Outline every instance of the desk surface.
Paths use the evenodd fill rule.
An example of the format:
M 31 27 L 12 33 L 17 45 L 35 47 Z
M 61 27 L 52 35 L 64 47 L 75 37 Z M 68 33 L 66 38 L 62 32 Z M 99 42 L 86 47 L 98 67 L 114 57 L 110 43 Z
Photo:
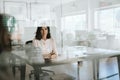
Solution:
M 39 58 L 36 58 L 34 55 L 34 60 L 30 60 L 28 56 L 26 55 L 25 50 L 16 50 L 12 51 L 13 54 L 17 56 L 23 60 L 24 60 L 24 62 L 31 64 L 36 64 L 36 63 L 41 65 L 42 66 L 47 66 L 56 65 L 70 63 L 78 61 L 82 61 L 86 59 L 93 59 L 102 58 L 116 56 L 120 55 L 120 51 L 115 50 L 111 50 L 96 48 L 89 48 L 91 47 L 84 49 L 82 48 L 81 50 L 81 47 L 74 47 L 73 48 L 66 52 L 64 55 L 62 54 L 55 59 L 52 59 L 52 62 L 49 64 L 45 64 L 45 62 L 41 62 Z M 74 48 L 74 50 L 72 49 Z
M 60 55 L 55 59 L 53 59 L 51 63 L 47 63 L 47 65 L 45 62 L 41 62 L 39 58 L 36 58 L 34 55 L 34 61 L 29 59 L 30 58 L 26 55 L 25 50 L 16 50 L 12 51 L 13 55 L 14 55 L 21 60 L 24 64 L 28 64 L 32 66 L 35 64 L 36 66 L 36 63 L 38 67 L 40 65 L 42 67 L 49 66 L 60 65 L 67 64 L 75 62 L 76 62 L 80 63 L 77 61 L 92 60 L 93 62 L 93 76 L 94 80 L 98 80 L 99 77 L 98 76 L 99 71 L 98 68 L 99 70 L 98 65 L 99 67 L 98 63 L 99 59 L 104 58 L 106 58 L 115 56 L 117 56 L 115 57 L 120 56 L 120 51 L 115 50 L 111 50 L 96 48 L 91 48 L 87 47 L 89 48 L 79 47 L 72 47 L 69 49 L 63 51 L 66 53 Z M 78 65 L 77 72 L 78 76 L 78 80 L 79 80 L 79 63 Z M 21 73 L 22 75 L 22 72 Z
M 78 61 L 81 59 L 81 60 L 85 58 L 83 57 L 86 56 L 86 55 L 78 57 L 79 56 L 75 57 L 77 56 L 72 56 L 70 57 L 69 55 L 69 59 L 67 56 L 61 55 L 56 58 L 57 59 L 52 59 L 49 65 L 49 63 L 46 64 L 45 62 L 41 62 L 39 58 L 38 57 L 36 58 L 37 57 L 31 58 L 34 60 L 30 60 L 28 56 L 26 54 L 24 50 L 22 51 L 12 51 L 13 55 L 15 55 L 15 56 L 28 64 L 32 65 L 30 64 L 34 65 L 32 64 L 40 64 L 40 66 L 47 66 L 58 65 L 62 64 L 71 63 Z M 80 58 L 80 59 L 79 60 L 79 58 Z

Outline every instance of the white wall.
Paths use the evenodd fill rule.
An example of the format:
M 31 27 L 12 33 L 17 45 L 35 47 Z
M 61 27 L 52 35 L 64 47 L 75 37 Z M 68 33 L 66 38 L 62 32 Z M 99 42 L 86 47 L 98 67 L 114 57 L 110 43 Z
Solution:
M 24 34 L 22 39 L 25 44 L 26 41 L 33 40 L 34 39 L 37 27 L 25 27 L 24 30 Z

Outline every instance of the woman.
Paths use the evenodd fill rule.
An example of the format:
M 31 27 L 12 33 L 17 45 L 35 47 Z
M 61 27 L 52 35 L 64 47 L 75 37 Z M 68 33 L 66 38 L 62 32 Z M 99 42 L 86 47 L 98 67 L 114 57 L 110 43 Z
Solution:
M 44 58 L 47 59 L 45 58 L 49 59 L 53 59 L 57 57 L 57 51 L 55 43 L 53 39 L 52 37 L 51 39 L 50 28 L 47 26 L 41 26 L 43 27 L 38 27 L 36 32 L 35 39 L 33 41 L 33 45 L 36 47 L 40 47 L 41 50 Z
M 10 35 L 7 28 L 9 27 L 5 25 L 5 19 L 6 15 L 4 14 L 0 14 L 0 80 L 13 80 L 12 68 L 10 64 L 9 63 L 11 48 L 11 42 Z

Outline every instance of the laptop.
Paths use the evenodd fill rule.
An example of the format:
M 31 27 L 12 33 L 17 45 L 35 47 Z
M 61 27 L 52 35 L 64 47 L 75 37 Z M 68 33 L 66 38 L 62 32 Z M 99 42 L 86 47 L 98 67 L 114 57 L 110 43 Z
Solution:
M 27 55 L 30 63 L 41 63 L 41 64 L 45 62 L 45 61 L 42 54 L 41 49 L 39 47 L 35 47 L 31 44 L 29 44 L 25 46 L 26 55 Z

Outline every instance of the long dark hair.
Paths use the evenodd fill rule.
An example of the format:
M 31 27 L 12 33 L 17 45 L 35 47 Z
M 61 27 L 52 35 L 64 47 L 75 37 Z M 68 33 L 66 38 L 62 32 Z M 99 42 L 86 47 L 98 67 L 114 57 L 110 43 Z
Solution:
M 35 34 L 35 39 L 40 40 L 42 39 L 42 36 L 41 32 L 42 26 L 38 27 L 37 26 L 36 36 Z M 50 27 L 48 25 L 47 28 L 48 30 L 47 39 L 50 39 L 51 38 Z
M 0 54 L 4 51 L 11 51 L 11 41 L 10 36 L 11 38 L 9 31 L 8 30 L 8 26 L 5 25 L 5 20 L 4 22 L 5 18 L 5 14 L 0 14 Z

